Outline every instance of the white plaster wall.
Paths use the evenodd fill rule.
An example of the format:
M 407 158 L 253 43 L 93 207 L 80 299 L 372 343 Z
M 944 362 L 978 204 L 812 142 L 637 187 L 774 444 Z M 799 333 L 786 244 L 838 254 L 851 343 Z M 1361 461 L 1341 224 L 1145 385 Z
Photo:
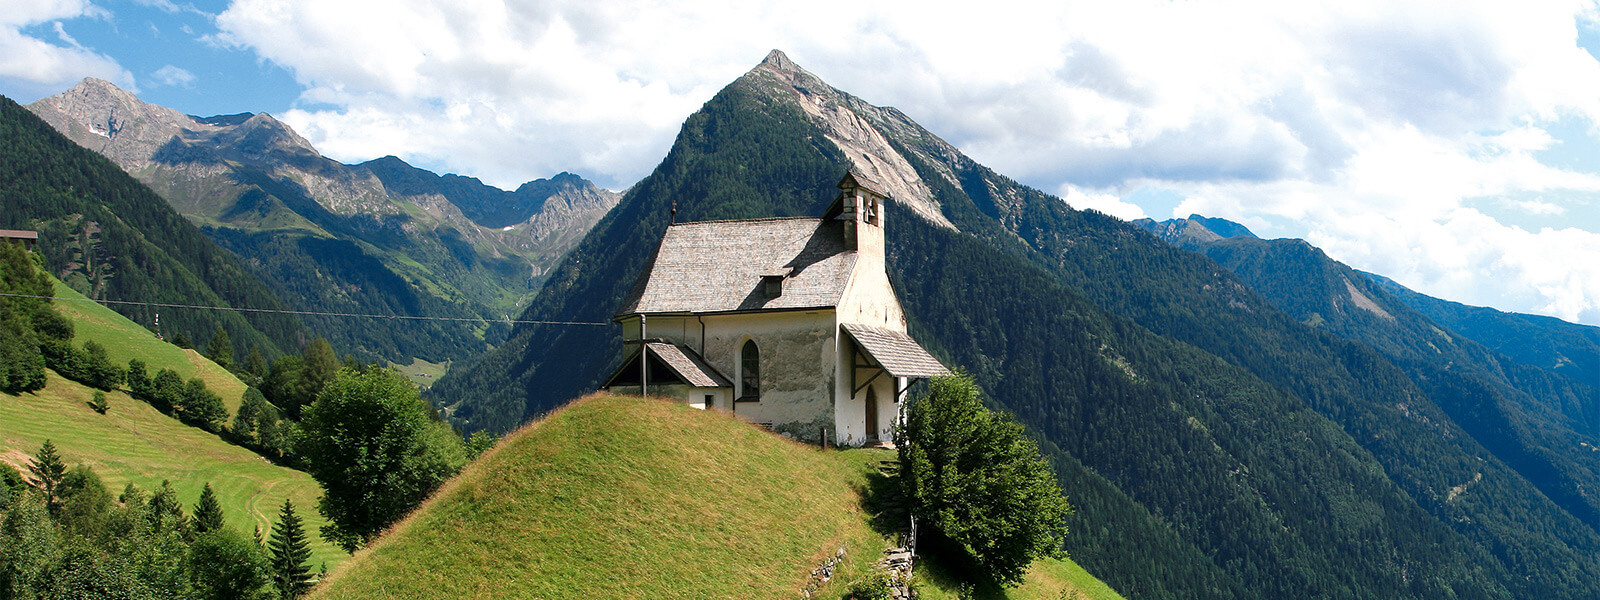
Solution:
M 644 323 L 645 337 L 664 339 L 681 344 L 699 353 L 701 346 L 700 322 L 693 316 L 657 316 L 649 316 Z M 636 316 L 622 320 L 623 340 L 637 340 L 640 336 L 640 318 Z
M 906 320 L 893 288 L 880 263 L 876 269 L 864 267 L 859 261 L 857 267 L 838 309 L 840 323 L 857 323 L 897 331 L 906 331 Z
M 838 403 L 835 415 L 835 426 L 838 432 L 834 442 L 841 446 L 858 446 L 873 440 L 893 443 L 893 428 L 898 421 L 900 406 L 894 399 L 896 384 L 905 385 L 905 380 L 892 377 L 886 372 L 873 379 L 870 385 L 854 393 L 848 373 L 853 369 L 856 375 L 854 386 L 861 386 L 876 372 L 876 368 L 854 368 L 852 352 L 857 351 L 853 342 L 841 337 L 841 351 L 838 363 L 839 372 L 848 374 L 840 379 L 836 388 L 836 397 L 846 399 Z M 878 405 L 876 437 L 866 430 L 866 405 L 869 388 L 874 391 Z
M 880 225 L 856 223 L 859 230 L 858 247 L 854 269 L 838 308 L 839 321 L 864 324 L 899 331 L 905 331 L 905 318 L 894 290 L 887 275 L 884 244 L 883 211 L 879 210 Z
M 754 340 L 760 352 L 761 402 L 732 402 L 732 411 L 746 421 L 772 424 L 776 430 L 794 429 L 798 438 L 814 440 L 822 428 L 832 421 L 836 330 L 835 313 L 831 310 L 818 310 L 705 316 L 705 342 L 703 356 L 707 362 L 735 382 L 734 398 L 739 395 L 740 353 L 745 340 Z

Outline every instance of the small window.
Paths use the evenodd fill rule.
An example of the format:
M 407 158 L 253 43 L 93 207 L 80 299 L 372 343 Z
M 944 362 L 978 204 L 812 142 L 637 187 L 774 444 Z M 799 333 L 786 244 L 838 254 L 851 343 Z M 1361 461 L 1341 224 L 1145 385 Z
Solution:
M 749 340 L 742 346 L 740 367 L 741 379 L 741 393 L 738 401 L 747 402 L 760 401 L 759 351 L 753 340 Z

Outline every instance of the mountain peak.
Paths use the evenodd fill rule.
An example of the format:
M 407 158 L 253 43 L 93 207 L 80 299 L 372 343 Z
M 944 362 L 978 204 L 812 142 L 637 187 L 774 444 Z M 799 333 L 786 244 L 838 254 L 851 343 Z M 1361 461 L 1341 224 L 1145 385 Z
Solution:
M 790 103 L 848 158 L 853 169 L 882 183 L 892 200 L 909 208 L 928 221 L 953 230 L 954 225 L 944 216 L 927 183 L 889 138 L 900 140 L 910 153 L 920 154 L 959 155 L 958 151 L 894 110 L 874 106 L 830 85 L 791 60 L 781 50 L 772 50 L 763 61 L 731 85 L 774 100 Z M 918 156 L 930 164 L 942 164 L 936 157 Z M 940 173 L 953 181 L 953 173 Z
M 115 90 L 122 91 L 120 87 L 106 80 L 93 77 L 86 77 L 77 84 L 71 89 L 75 91 L 82 90 Z
M 785 53 L 778 49 L 773 49 L 763 60 L 759 65 L 768 67 L 774 70 L 787 71 L 804 71 L 799 66 L 787 57 Z

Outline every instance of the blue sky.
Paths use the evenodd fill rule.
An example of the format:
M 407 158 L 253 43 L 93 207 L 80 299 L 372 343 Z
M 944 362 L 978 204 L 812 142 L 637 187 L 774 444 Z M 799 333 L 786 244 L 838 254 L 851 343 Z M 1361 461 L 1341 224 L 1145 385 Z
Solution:
M 1600 36 L 1595 2 L 1184 2 L 1140 1 L 994 2 L 975 12 L 969 3 L 823 0 L 790 7 L 753 3 L 623 3 L 598 0 L 237 0 L 189 3 L 172 0 L 0 0 L 0 92 L 23 103 L 66 90 L 86 75 L 107 79 L 151 102 L 199 115 L 268 111 L 291 125 L 327 155 L 350 163 L 393 154 L 425 168 L 474 176 L 503 187 L 569 170 L 618 190 L 645 176 L 664 154 L 683 119 L 774 47 L 831 83 L 878 105 L 894 105 L 980 162 L 1068 201 L 1126 218 L 1207 215 L 1240 220 L 1267 237 L 1302 237 L 1353 267 L 1382 273 L 1420 291 L 1453 300 L 1600 324 Z

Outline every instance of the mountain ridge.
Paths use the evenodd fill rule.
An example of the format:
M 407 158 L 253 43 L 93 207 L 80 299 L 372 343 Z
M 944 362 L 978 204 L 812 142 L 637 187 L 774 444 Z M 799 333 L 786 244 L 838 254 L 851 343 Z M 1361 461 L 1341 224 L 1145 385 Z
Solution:
M 504 192 L 463 176 L 438 176 L 394 158 L 349 166 L 322 156 L 303 136 L 265 112 L 200 118 L 145 102 L 108 82 L 90 78 L 65 92 L 33 103 L 29 108 L 77 143 L 104 155 L 151 187 L 216 240 L 237 254 L 284 299 L 308 311 L 481 318 L 483 322 L 409 321 L 392 328 L 371 328 L 347 319 L 308 317 L 343 352 L 404 363 L 414 356 L 435 362 L 467 359 L 500 340 L 507 328 L 493 323 L 516 311 L 541 286 L 550 267 L 614 204 L 618 196 L 574 175 L 524 184 L 522 192 Z M 385 176 L 403 189 L 390 190 Z

